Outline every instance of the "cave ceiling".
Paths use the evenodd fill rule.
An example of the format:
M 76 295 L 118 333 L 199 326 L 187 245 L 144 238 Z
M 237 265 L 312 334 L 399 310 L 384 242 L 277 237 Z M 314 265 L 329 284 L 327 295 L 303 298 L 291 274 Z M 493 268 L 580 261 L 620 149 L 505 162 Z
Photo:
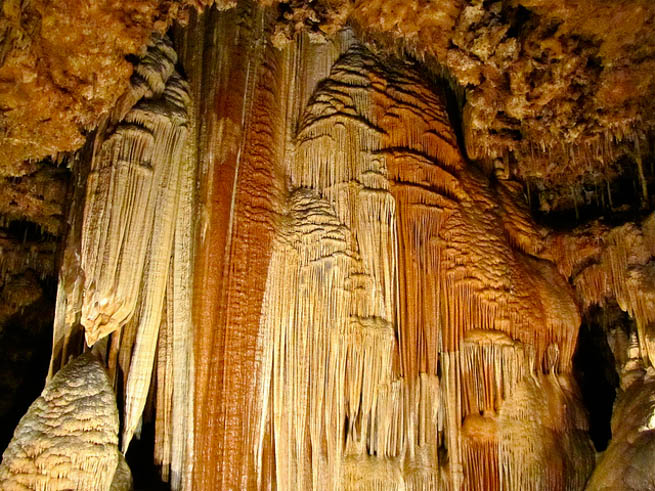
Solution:
M 318 41 L 348 25 L 378 49 L 410 56 L 449 79 L 458 95 L 465 146 L 469 157 L 509 171 L 524 180 L 532 178 L 552 187 L 609 180 L 619 172 L 617 160 L 627 154 L 631 164 L 649 150 L 646 141 L 655 117 L 655 38 L 653 31 L 655 5 L 648 0 L 531 0 L 359 1 L 319 0 L 312 2 L 273 2 L 279 18 L 272 37 L 280 45 L 302 30 Z M 126 89 L 132 69 L 129 57 L 140 54 L 152 31 L 164 32 L 175 19 L 183 22 L 190 9 L 204 6 L 202 1 L 70 1 L 66 2 L 5 0 L 0 18 L 0 145 L 0 174 L 18 176 L 35 170 L 40 159 L 80 149 L 86 136 Z M 219 2 L 219 7 L 230 8 L 231 2 Z

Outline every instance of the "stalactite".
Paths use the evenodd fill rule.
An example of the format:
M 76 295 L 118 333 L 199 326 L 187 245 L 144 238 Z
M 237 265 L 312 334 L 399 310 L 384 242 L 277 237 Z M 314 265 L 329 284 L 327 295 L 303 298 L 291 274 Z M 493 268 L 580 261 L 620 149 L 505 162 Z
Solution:
M 525 254 L 542 251 L 541 237 L 525 212 L 512 204 L 513 192 L 502 186 L 500 199 L 482 176 L 465 166 L 438 94 L 409 67 L 382 63 L 356 43 L 334 64 L 329 77 L 319 84 L 298 124 L 293 159 L 287 159 L 288 196 L 273 248 L 262 312 L 263 388 L 259 395 L 272 422 L 277 483 L 280 488 L 377 489 L 382 487 L 434 489 L 445 481 L 456 490 L 463 485 L 491 489 L 501 481 L 501 440 L 463 440 L 461 420 L 471 414 L 496 413 L 522 381 L 543 370 L 569 371 L 579 318 L 572 296 L 552 265 Z M 579 488 L 590 471 L 591 447 L 576 441 L 565 450 L 586 462 L 574 476 L 574 488 Z M 536 486 L 564 487 L 561 469 L 553 469 L 554 483 L 547 473 L 534 476 Z M 438 447 L 447 447 L 448 463 L 440 464 Z M 514 460 L 504 468 L 522 469 L 520 461 Z M 345 427 L 345 443 L 335 437 Z M 542 448 L 552 448 L 551 439 Z
M 166 323 L 168 344 L 172 358 L 165 362 L 171 366 L 164 401 L 170 401 L 170 426 L 163 428 L 164 434 L 162 440 L 169 442 L 166 446 L 156 437 L 156 448 L 161 448 L 161 464 L 164 471 L 170 464 L 170 479 L 171 489 L 191 489 L 191 480 L 193 465 L 194 429 L 194 408 L 193 389 L 194 373 L 192 307 L 193 269 L 194 245 L 193 241 L 194 233 L 193 207 L 194 203 L 193 180 L 195 176 L 194 165 L 188 164 L 181 168 L 179 198 L 172 257 L 166 294 L 167 301 L 166 308 L 167 318 Z
M 14 436 L 3 456 L 0 472 L 0 487 L 4 490 L 40 489 L 45 491 L 64 489 L 106 490 L 110 488 L 119 464 L 118 437 L 119 421 L 115 396 L 102 364 L 91 354 L 85 354 L 73 360 L 49 381 L 40 397 L 32 404 L 16 429 Z M 121 475 L 129 475 L 129 470 L 121 469 Z M 129 478 L 125 476 L 120 480 L 129 482 Z
M 655 254 L 655 215 L 651 214 L 639 224 L 629 223 L 614 228 L 598 223 L 594 223 L 576 230 L 569 234 L 552 234 L 549 239 L 548 254 L 553 257 L 563 275 L 571 278 L 584 309 L 595 305 L 604 306 L 611 300 L 616 300 L 620 308 L 628 313 L 636 321 L 639 340 L 642 352 L 650 361 L 651 365 L 655 365 L 655 332 L 652 328 L 655 324 L 655 315 L 652 308 L 655 277 L 653 258 Z
M 173 249 L 180 190 L 180 175 L 183 146 L 186 138 L 186 112 L 189 102 L 184 84 L 179 78 L 171 77 L 161 97 L 162 115 L 160 105 L 144 108 L 144 115 L 135 116 L 134 120 L 147 128 L 151 127 L 154 134 L 154 151 L 151 160 L 154 169 L 152 211 L 156 210 L 149 225 L 142 233 L 149 242 L 147 259 L 144 266 L 138 315 L 139 321 L 126 385 L 125 417 L 121 443 L 122 451 L 126 450 L 143 411 L 151 376 L 164 299 Z M 131 122 L 129 116 L 143 108 L 137 105 L 126 119 Z M 159 177 L 157 170 L 161 168 Z
M 124 325 L 134 313 L 139 292 L 139 284 L 134 278 L 154 276 L 159 281 L 167 275 L 161 273 L 167 269 L 174 227 L 179 175 L 178 165 L 186 136 L 185 112 L 187 104 L 183 83 L 179 78 L 171 77 L 164 91 L 152 102 L 146 99 L 129 112 L 94 156 L 89 177 L 82 235 L 81 268 L 85 275 L 84 296 L 81 321 L 89 345 Z M 145 307 L 149 316 L 151 310 L 160 310 L 161 297 Z M 154 251 L 155 247 L 163 248 L 161 260 Z M 159 285 L 153 291 L 162 294 L 165 286 Z M 156 268 L 153 276 L 147 268 Z M 146 257 L 150 261 L 146 268 Z
M 81 206 L 73 208 L 58 293 L 51 375 L 80 349 L 81 324 L 87 346 L 100 341 L 112 382 L 119 393 L 119 406 L 122 410 L 121 447 L 125 453 L 134 434 L 140 428 L 155 366 L 169 366 L 167 377 L 160 373 L 155 412 L 168 415 L 156 423 L 155 460 L 172 489 L 188 488 L 192 462 L 193 384 L 191 293 L 194 221 L 193 212 L 195 164 L 188 156 L 190 101 L 187 84 L 175 69 L 176 54 L 168 38 L 156 37 L 132 76 L 132 86 L 98 130 L 87 153 L 82 154 L 91 164 L 77 164 L 79 187 L 73 199 Z

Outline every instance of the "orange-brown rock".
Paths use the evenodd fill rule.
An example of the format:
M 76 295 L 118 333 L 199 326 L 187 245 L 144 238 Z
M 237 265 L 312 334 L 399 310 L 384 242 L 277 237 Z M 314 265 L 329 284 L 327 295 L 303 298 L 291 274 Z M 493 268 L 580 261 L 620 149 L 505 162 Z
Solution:
M 632 153 L 636 143 L 652 130 L 655 43 L 651 30 L 655 7 L 647 0 L 625 0 L 602 5 L 590 0 L 569 4 L 562 1 L 521 0 L 492 2 L 453 0 L 435 2 L 321 0 L 312 3 L 284 1 L 275 4 L 279 18 L 273 37 L 279 45 L 298 31 L 307 31 L 316 38 L 331 35 L 345 25 L 353 25 L 364 39 L 376 41 L 381 47 L 407 51 L 436 69 L 442 68 L 463 91 L 463 123 L 469 157 L 495 161 L 494 165 L 511 170 L 522 178 L 546 179 L 559 184 L 579 183 L 583 177 L 611 174 L 609 165 L 620 155 Z M 0 63 L 0 126 L 4 151 L 0 164 L 0 173 L 19 174 L 30 168 L 26 161 L 76 149 L 83 143 L 83 135 L 97 124 L 99 115 L 107 111 L 126 87 L 131 68 L 124 56 L 139 53 L 152 30 L 163 31 L 175 17 L 185 18 L 185 6 L 209 2 L 195 0 L 180 4 L 164 0 L 141 2 L 66 2 L 65 6 L 43 0 L 22 3 L 12 0 L 4 2 L 0 28 L 4 33 Z M 233 6 L 235 2 L 218 2 L 222 8 Z
M 178 39 L 180 58 L 196 101 L 194 158 L 199 164 L 198 226 L 193 315 L 195 326 L 195 416 L 194 489 L 264 488 L 305 489 L 436 487 L 444 486 L 493 489 L 508 479 L 517 490 L 529 479 L 538 487 L 572 481 L 578 488 L 590 472 L 591 452 L 570 371 L 580 318 L 571 290 L 552 264 L 535 256 L 543 249 L 542 235 L 516 200 L 519 191 L 512 183 L 493 183 L 466 161 L 459 148 L 441 94 L 414 65 L 375 56 L 346 31 L 322 45 L 310 45 L 302 35 L 277 50 L 272 45 L 270 12 L 247 4 L 224 14 L 213 11 L 194 19 Z M 547 468 L 510 450 L 525 428 L 536 435 L 529 443 L 542 455 L 557 454 Z M 505 417 L 507 432 L 463 431 L 463 420 L 481 413 L 492 422 Z M 540 410 L 545 424 L 533 424 L 528 415 Z M 160 330 L 159 352 L 168 349 Z
M 551 183 L 571 184 L 590 174 L 610 175 L 609 166 L 617 156 L 634 149 L 635 144 L 653 129 L 653 100 L 651 96 L 655 83 L 655 38 L 652 33 L 655 6 L 649 0 L 625 0 L 614 2 L 545 0 L 481 1 L 448 0 L 437 2 L 380 0 L 340 1 L 328 0 L 307 5 L 302 2 L 281 2 L 278 38 L 299 29 L 330 34 L 343 22 L 354 26 L 363 38 L 375 41 L 380 48 L 413 55 L 438 72 L 443 70 L 463 91 L 463 123 L 468 157 L 496 161 L 498 166 L 509 169 L 522 178 L 545 178 Z
M 0 138 L 0 175 L 21 175 L 29 168 L 23 161 L 41 159 L 49 155 L 76 150 L 83 144 L 86 133 L 93 129 L 127 88 L 133 66 L 125 57 L 140 54 L 153 31 L 163 32 L 174 18 L 182 16 L 185 7 L 202 3 L 195 0 L 180 3 L 168 0 L 126 1 L 117 2 L 106 0 L 56 2 L 49 0 L 8 0 L 3 2 L 0 14 Z
M 195 115 L 198 145 L 193 154 L 199 164 L 199 239 L 195 264 L 193 319 L 195 326 L 195 428 L 196 436 L 193 489 L 253 489 L 257 483 L 253 435 L 259 401 L 255 397 L 259 358 L 257 346 L 261 310 L 277 210 L 276 197 L 279 175 L 276 171 L 283 147 L 284 127 L 280 109 L 285 106 L 278 63 L 280 55 L 263 39 L 269 34 L 267 16 L 263 10 L 252 6 L 243 6 L 221 15 L 215 9 L 191 21 L 190 29 L 183 34 L 180 46 L 181 61 L 191 79 L 192 97 L 198 102 Z

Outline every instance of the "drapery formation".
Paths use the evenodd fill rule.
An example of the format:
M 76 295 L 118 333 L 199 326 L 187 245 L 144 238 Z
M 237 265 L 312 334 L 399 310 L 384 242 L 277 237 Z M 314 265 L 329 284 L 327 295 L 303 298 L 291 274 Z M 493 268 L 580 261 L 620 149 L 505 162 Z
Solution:
M 190 101 L 187 84 L 176 70 L 177 55 L 169 39 L 156 38 L 138 65 L 132 78 L 131 87 L 97 131 L 77 169 L 84 182 L 76 190 L 69 232 L 61 270 L 53 339 L 52 375 L 82 348 L 81 337 L 103 355 L 122 411 L 121 449 L 125 453 L 134 434 L 140 432 L 142 417 L 148 398 L 156 400 L 150 405 L 156 421 L 155 459 L 162 468 L 162 475 L 178 489 L 190 470 L 193 440 L 193 400 L 190 396 L 193 385 L 191 310 L 193 181 L 195 173 L 188 151 Z
M 592 470 L 593 456 L 570 367 L 581 318 L 570 287 L 546 256 L 541 233 L 531 221 L 514 184 L 491 179 L 465 160 L 446 110 L 444 90 L 416 65 L 374 54 L 346 30 L 320 46 L 301 36 L 281 50 L 271 45 L 271 11 L 243 3 L 231 11 L 193 15 L 187 28 L 175 32 L 175 43 L 157 38 L 137 67 L 130 90 L 98 129 L 77 163 L 78 183 L 60 278 L 51 375 L 83 348 L 82 338 L 103 356 L 122 416 L 120 448 L 124 452 L 144 421 L 155 420 L 155 460 L 173 489 L 581 489 Z
M 373 55 L 346 31 L 325 45 L 310 45 L 305 37 L 279 51 L 269 46 L 267 12 L 244 7 L 224 14 L 213 12 L 192 21 L 179 40 L 181 60 L 190 79 L 198 117 L 197 156 L 200 170 L 199 242 L 195 273 L 194 321 L 196 332 L 196 436 L 194 489 L 239 488 L 317 489 L 493 488 L 581 488 L 592 469 L 593 454 L 585 433 L 586 421 L 570 371 L 580 318 L 569 286 L 542 254 L 541 235 L 517 200 L 516 189 L 509 183 L 490 181 L 464 161 L 440 93 L 417 67 Z

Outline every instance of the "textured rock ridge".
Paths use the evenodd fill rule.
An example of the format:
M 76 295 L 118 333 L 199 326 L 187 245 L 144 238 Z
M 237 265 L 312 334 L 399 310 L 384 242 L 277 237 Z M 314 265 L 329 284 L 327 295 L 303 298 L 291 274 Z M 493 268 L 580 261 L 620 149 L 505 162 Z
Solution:
M 615 2 L 548 0 L 447 0 L 436 2 L 396 0 L 319 0 L 311 2 L 285 0 L 273 2 L 262 1 L 277 17 L 271 36 L 279 45 L 289 41 L 296 32 L 307 32 L 314 40 L 333 35 L 345 26 L 355 27 L 362 39 L 376 43 L 381 49 L 411 55 L 447 72 L 462 95 L 464 129 L 469 157 L 486 160 L 499 169 L 552 187 L 601 183 L 616 176 L 617 167 L 638 167 L 643 178 L 642 155 L 650 152 L 646 139 L 653 131 L 654 44 L 652 30 L 655 8 L 650 0 L 620 0 Z M 124 56 L 141 54 L 151 31 L 163 32 L 175 18 L 185 22 L 189 9 L 210 4 L 209 0 L 125 2 L 91 1 L 68 1 L 64 7 L 46 0 L 6 0 L 0 13 L 0 76 L 4 90 L 0 92 L 2 143 L 6 150 L 0 159 L 0 174 L 20 175 L 35 167 L 33 161 L 81 147 L 85 133 L 96 126 L 126 88 L 132 68 Z M 233 8 L 238 2 L 231 0 L 216 1 L 218 8 Z
M 255 465 L 255 428 L 261 402 L 255 395 L 260 363 L 257 345 L 262 301 L 277 216 L 280 212 L 276 198 L 287 129 L 282 111 L 296 102 L 290 97 L 292 75 L 282 63 L 285 58 L 266 41 L 268 20 L 263 10 L 243 3 L 239 8 L 223 13 L 212 10 L 201 16 L 191 18 L 189 27 L 178 36 L 181 63 L 190 80 L 195 112 L 195 155 L 198 167 L 198 240 L 195 258 L 193 302 L 195 381 L 195 435 L 193 489 L 256 489 L 258 476 Z M 275 472 L 271 451 L 265 451 L 263 473 Z M 275 478 L 263 478 L 262 486 L 268 486 Z M 270 440 L 265 439 L 264 446 L 270 450 Z
M 585 434 L 586 420 L 569 373 L 580 318 L 571 293 L 553 265 L 524 253 L 539 248 L 537 230 L 511 201 L 509 190 L 495 189 L 462 158 L 440 96 L 411 66 L 383 62 L 356 44 L 337 61 L 311 97 L 299 123 L 293 160 L 286 170 L 289 184 L 288 218 L 283 221 L 270 263 L 262 326 L 271 380 L 262 400 L 270 399 L 278 487 L 371 489 L 438 488 L 581 489 L 592 468 L 591 448 Z M 536 455 L 551 455 L 559 438 L 564 443 L 553 466 L 543 466 Z M 537 424 L 528 415 L 549 406 Z M 519 441 L 532 452 L 516 452 Z

